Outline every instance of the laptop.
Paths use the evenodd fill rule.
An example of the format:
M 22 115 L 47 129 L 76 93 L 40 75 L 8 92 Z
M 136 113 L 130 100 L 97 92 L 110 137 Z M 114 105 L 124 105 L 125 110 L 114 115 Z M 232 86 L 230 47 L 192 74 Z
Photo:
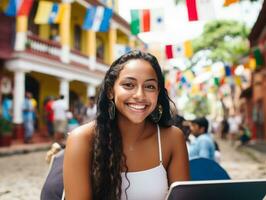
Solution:
M 266 179 L 253 179 L 249 180 L 222 180 L 200 181 L 175 182 L 171 184 L 166 200 L 266 200 Z

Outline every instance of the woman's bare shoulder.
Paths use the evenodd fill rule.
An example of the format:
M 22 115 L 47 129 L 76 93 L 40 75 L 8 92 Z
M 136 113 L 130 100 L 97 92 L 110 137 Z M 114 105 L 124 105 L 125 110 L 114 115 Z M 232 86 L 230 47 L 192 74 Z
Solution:
M 173 126 L 169 126 L 171 127 L 162 128 L 163 135 L 168 144 L 172 144 L 175 145 L 181 143 L 179 142 L 183 143 L 185 140 L 184 134 L 183 134 L 182 130 L 177 127 Z
M 88 123 L 80 126 L 76 128 L 68 134 L 67 142 L 66 144 L 66 148 L 70 147 L 75 149 L 77 148 L 81 150 L 86 150 L 90 149 L 91 146 L 94 138 L 95 132 L 95 128 L 96 124 L 94 120 L 93 122 Z

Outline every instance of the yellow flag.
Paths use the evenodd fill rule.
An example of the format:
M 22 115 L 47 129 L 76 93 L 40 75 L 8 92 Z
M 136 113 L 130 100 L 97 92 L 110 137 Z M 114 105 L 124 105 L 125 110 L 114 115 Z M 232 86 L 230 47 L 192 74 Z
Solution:
M 71 9 L 71 5 L 68 3 L 62 3 L 61 6 L 63 10 L 63 16 L 60 23 L 60 34 L 61 44 L 64 45 L 70 46 L 70 21 Z
M 256 68 L 256 62 L 255 58 L 249 58 L 249 64 L 248 62 L 249 67 L 251 70 L 255 70 Z
M 36 24 L 48 24 L 48 19 L 49 21 L 50 14 L 52 10 L 53 4 L 52 2 L 44 1 L 40 1 L 38 5 L 37 13 L 35 17 L 34 22 Z
M 58 13 L 55 19 L 54 18 L 54 23 L 61 23 L 63 18 L 64 18 L 64 12 L 66 8 L 66 7 L 61 5 L 60 3 L 58 6 Z
M 237 86 L 241 86 L 242 81 L 240 76 L 236 76 L 234 77 L 235 83 Z
M 191 41 L 187 40 L 189 41 L 185 41 L 184 43 L 184 47 L 185 51 L 184 53 L 187 58 L 189 58 L 193 55 L 193 51 Z
M 197 94 L 200 92 L 199 84 L 193 84 L 191 90 L 191 94 L 194 94 L 192 95 Z
M 229 6 L 229 5 L 240 1 L 238 0 L 225 0 L 223 5 L 225 6 Z

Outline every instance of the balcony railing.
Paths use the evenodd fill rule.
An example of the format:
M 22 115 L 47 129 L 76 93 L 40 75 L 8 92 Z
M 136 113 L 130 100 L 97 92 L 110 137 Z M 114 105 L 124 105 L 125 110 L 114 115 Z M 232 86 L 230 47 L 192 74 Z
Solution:
M 49 40 L 42 39 L 35 35 L 28 35 L 27 37 L 26 50 L 27 52 L 44 57 L 50 59 L 56 60 L 60 62 L 61 62 L 62 51 L 60 43 Z M 79 51 L 72 48 L 69 54 L 69 62 L 79 66 L 80 67 L 84 67 L 88 68 L 91 63 L 91 61 L 89 57 L 83 54 Z M 107 66 L 104 62 L 103 60 L 96 58 L 97 66 L 99 67 L 91 66 L 95 69 L 101 71 L 106 71 Z
M 42 56 L 48 58 L 53 59 L 60 60 L 61 52 L 61 45 L 57 42 L 42 39 L 35 35 L 28 35 L 27 38 L 26 47 L 26 51 L 34 54 Z

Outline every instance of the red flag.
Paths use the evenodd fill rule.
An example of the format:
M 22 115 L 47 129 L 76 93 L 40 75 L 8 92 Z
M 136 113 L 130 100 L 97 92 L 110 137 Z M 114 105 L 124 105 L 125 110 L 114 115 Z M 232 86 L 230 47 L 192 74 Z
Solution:
M 31 10 L 34 0 L 23 0 L 21 4 L 19 10 L 18 8 L 18 12 L 17 15 L 19 16 L 23 15 L 25 16 L 29 16 L 29 14 Z
M 198 16 L 196 4 L 196 0 L 186 0 L 187 7 L 188 11 L 188 15 L 189 21 L 194 21 L 198 20 Z
M 188 17 L 189 21 L 206 20 L 211 20 L 215 18 L 214 7 L 215 6 L 213 4 L 214 0 L 186 0 L 186 2 L 188 13 Z

